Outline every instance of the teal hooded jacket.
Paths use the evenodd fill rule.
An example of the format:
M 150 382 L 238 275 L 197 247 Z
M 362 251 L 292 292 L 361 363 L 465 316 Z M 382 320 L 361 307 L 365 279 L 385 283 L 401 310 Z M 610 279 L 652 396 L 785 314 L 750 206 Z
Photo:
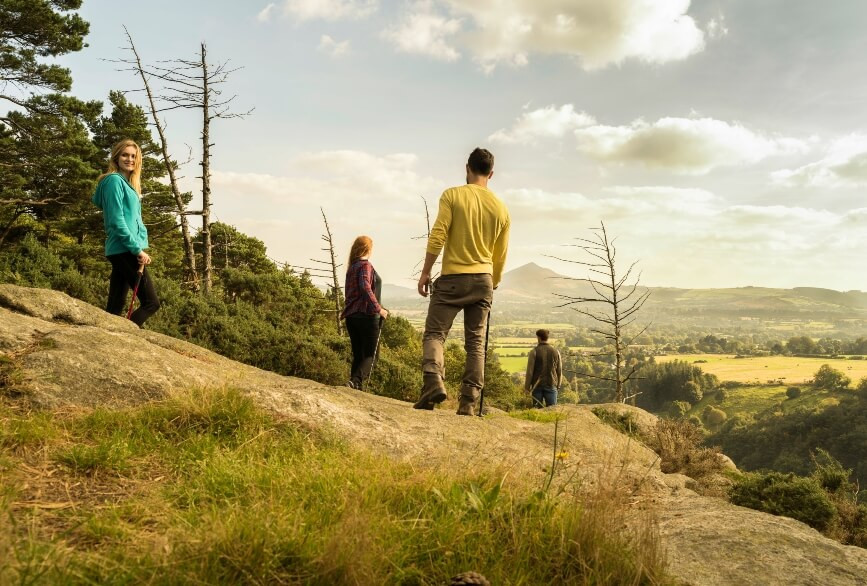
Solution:
M 103 178 L 99 183 L 92 197 L 92 202 L 104 212 L 104 226 L 106 234 L 105 251 L 106 256 L 128 252 L 137 255 L 148 247 L 148 235 L 142 219 L 140 198 L 138 194 L 120 173 L 112 173 Z

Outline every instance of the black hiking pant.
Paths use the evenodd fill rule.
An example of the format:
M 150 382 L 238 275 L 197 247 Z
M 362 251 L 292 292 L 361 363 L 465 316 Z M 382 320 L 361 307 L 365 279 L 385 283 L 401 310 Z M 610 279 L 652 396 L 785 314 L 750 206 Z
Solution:
M 350 380 L 355 388 L 361 389 L 363 382 L 367 380 L 372 368 L 380 329 L 380 315 L 371 315 L 356 313 L 346 317 L 346 327 L 350 338 L 353 355 Z
M 135 286 L 139 265 L 137 257 L 130 252 L 106 256 L 112 266 L 109 286 L 109 292 L 106 310 L 110 313 L 117 315 L 125 315 L 128 291 Z M 145 267 L 139 287 L 137 295 L 140 305 L 131 315 L 131 320 L 141 327 L 145 321 L 159 309 L 160 305 L 154 285 L 147 269 Z

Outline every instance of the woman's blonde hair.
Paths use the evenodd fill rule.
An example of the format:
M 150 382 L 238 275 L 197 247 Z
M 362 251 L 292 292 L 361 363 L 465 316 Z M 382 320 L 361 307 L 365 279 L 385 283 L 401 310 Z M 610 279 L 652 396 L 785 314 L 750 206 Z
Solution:
M 119 172 L 118 158 L 121 152 L 129 146 L 133 146 L 136 150 L 136 154 L 135 165 L 128 182 L 141 197 L 142 150 L 139 145 L 134 141 L 130 139 L 124 139 L 117 143 L 112 148 L 107 171 L 99 177 L 98 182 L 108 175 Z
M 350 251 L 347 269 L 356 261 L 363 256 L 369 256 L 372 250 L 373 242 L 369 236 L 363 235 L 357 237 L 353 243 Z

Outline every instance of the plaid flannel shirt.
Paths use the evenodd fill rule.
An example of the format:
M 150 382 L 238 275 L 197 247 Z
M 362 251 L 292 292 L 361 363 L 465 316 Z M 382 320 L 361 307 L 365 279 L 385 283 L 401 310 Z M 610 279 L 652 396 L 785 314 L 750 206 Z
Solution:
M 358 313 L 370 315 L 379 314 L 381 307 L 374 292 L 374 285 L 376 276 L 373 266 L 368 260 L 360 259 L 353 263 L 349 268 L 346 274 L 345 285 L 345 308 L 341 314 L 342 318 Z

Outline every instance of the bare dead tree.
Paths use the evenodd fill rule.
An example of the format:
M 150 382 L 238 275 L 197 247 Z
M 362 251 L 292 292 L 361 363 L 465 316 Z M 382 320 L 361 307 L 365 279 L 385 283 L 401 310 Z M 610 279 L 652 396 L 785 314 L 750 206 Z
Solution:
M 160 140 L 160 154 L 169 178 L 169 183 L 176 205 L 183 242 L 185 275 L 185 280 L 194 291 L 198 291 L 200 287 L 195 253 L 192 236 L 190 231 L 188 217 L 197 213 L 187 211 L 183 195 L 180 190 L 176 173 L 176 167 L 169 154 L 169 149 L 165 131 L 165 124 L 159 115 L 155 97 L 150 84 L 150 74 L 143 65 L 139 54 L 128 29 L 123 26 L 129 43 L 128 49 L 134 57 L 117 61 L 130 66 L 127 70 L 132 71 L 141 79 L 148 103 L 149 111 Z
M 425 240 L 429 239 L 431 231 L 431 226 L 430 213 L 428 203 L 424 196 L 420 196 L 423 202 L 425 208 L 426 228 L 426 232 L 421 235 L 413 237 L 414 240 Z M 424 260 L 422 259 L 421 261 L 417 262 L 413 269 L 412 277 L 414 278 L 419 275 Z M 435 263 L 434 268 L 442 263 L 439 258 Z M 435 270 L 432 279 L 436 277 L 437 273 Z
M 323 219 L 325 232 L 320 238 L 328 245 L 323 250 L 329 254 L 329 260 L 323 261 L 315 259 L 311 259 L 311 261 L 329 266 L 331 273 L 331 283 L 332 293 L 334 300 L 336 318 L 336 325 L 338 334 L 342 334 L 341 313 L 341 301 L 340 288 L 337 269 L 340 265 L 337 262 L 333 238 L 324 210 L 321 206 L 320 209 Z
M 551 257 L 561 261 L 581 265 L 588 268 L 590 276 L 586 278 L 571 279 L 589 284 L 594 293 L 576 296 L 555 294 L 565 302 L 556 307 L 569 307 L 597 323 L 598 327 L 590 328 L 592 332 L 602 335 L 613 346 L 612 350 L 599 353 L 613 357 L 614 377 L 584 373 L 575 374 L 608 381 L 615 383 L 615 401 L 624 402 L 624 385 L 635 378 L 638 366 L 632 366 L 626 373 L 625 352 L 635 339 L 646 331 L 647 326 L 630 339 L 625 339 L 626 329 L 635 322 L 637 314 L 650 296 L 650 289 L 639 290 L 640 272 L 631 286 L 627 284 L 637 264 L 633 262 L 622 277 L 617 275 L 616 258 L 617 251 L 613 240 L 609 239 L 604 223 L 600 222 L 600 228 L 592 229 L 594 237 L 590 239 L 576 238 L 578 244 L 572 245 L 583 251 L 588 260 L 573 260 Z
M 211 232 L 211 147 L 216 145 L 211 141 L 210 124 L 217 119 L 245 118 L 253 109 L 243 112 L 232 112 L 230 106 L 236 96 L 224 97 L 221 87 L 238 68 L 228 68 L 228 61 L 214 64 L 208 61 L 206 44 L 202 42 L 195 59 L 177 59 L 149 68 L 148 75 L 163 81 L 168 93 L 157 97 L 161 105 L 156 111 L 163 112 L 179 109 L 196 109 L 201 111 L 202 117 L 201 139 L 202 143 L 202 156 L 200 164 L 202 168 L 202 210 L 194 212 L 187 212 L 187 215 L 202 215 L 202 228 L 200 232 L 202 239 L 203 288 L 206 295 L 211 291 L 213 270 Z

